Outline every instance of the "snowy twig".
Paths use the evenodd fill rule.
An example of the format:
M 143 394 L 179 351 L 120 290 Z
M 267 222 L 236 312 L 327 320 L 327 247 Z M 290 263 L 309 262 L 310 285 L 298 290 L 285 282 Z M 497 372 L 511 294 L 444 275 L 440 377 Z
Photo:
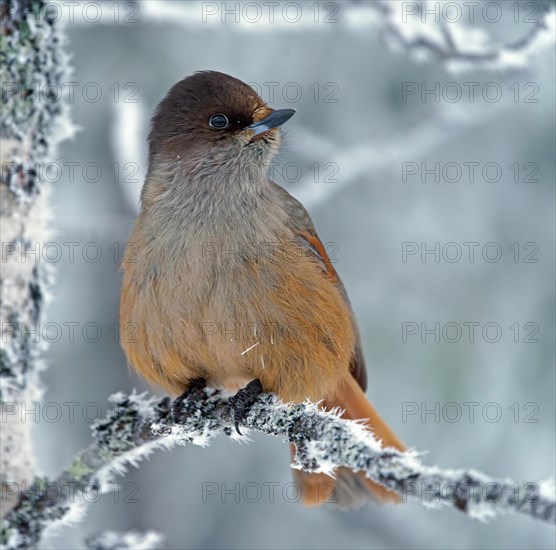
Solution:
M 163 537 L 156 532 L 150 531 L 144 533 L 128 532 L 124 533 L 109 531 L 89 536 L 86 540 L 86 545 L 89 550 L 155 550 L 162 547 L 163 541 Z
M 384 22 L 385 35 L 395 45 L 400 46 L 410 54 L 415 55 L 430 53 L 446 64 L 448 68 L 467 69 L 483 67 L 493 69 L 524 67 L 531 56 L 547 46 L 552 49 L 556 38 L 555 33 L 556 14 L 553 0 L 535 1 L 538 17 L 520 38 L 497 46 L 490 44 L 490 37 L 473 26 L 471 17 L 468 25 L 462 24 L 460 17 L 455 23 L 447 21 L 444 14 L 436 14 L 434 10 L 440 11 L 444 4 L 437 2 L 392 2 L 388 0 L 377 0 L 369 5 L 379 13 Z
M 325 412 L 312 403 L 287 405 L 271 394 L 262 394 L 245 417 L 246 426 L 268 434 L 285 437 L 297 446 L 296 462 L 298 467 L 306 471 L 332 473 L 336 467 L 341 466 L 364 472 L 369 478 L 402 495 L 403 499 L 416 498 L 426 505 L 450 505 L 474 518 L 487 519 L 502 513 L 515 512 L 550 523 L 556 523 L 556 501 L 551 484 L 517 483 L 510 480 L 496 480 L 474 471 L 443 470 L 424 466 L 413 451 L 403 453 L 391 448 L 385 449 L 361 423 L 342 419 L 336 412 Z M 72 465 L 55 481 L 56 491 L 47 491 L 48 480 L 38 480 L 32 490 L 26 492 L 21 504 L 6 516 L 2 533 L 2 543 L 9 548 L 22 548 L 35 545 L 46 529 L 74 520 L 81 515 L 85 502 L 74 497 L 83 489 L 93 486 L 102 491 L 108 489 L 111 475 L 124 472 L 126 465 L 135 465 L 157 448 L 168 448 L 189 443 L 205 446 L 220 433 L 235 437 L 233 412 L 229 408 L 227 398 L 217 391 L 206 388 L 203 394 L 180 398 L 172 403 L 168 398 L 156 401 L 143 395 L 116 395 L 112 397 L 113 407 L 108 416 L 93 425 L 94 443 L 76 457 Z

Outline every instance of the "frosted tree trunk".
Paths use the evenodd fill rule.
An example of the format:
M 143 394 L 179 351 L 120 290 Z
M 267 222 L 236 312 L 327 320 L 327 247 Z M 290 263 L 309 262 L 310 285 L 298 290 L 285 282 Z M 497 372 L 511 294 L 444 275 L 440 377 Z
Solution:
M 1 135 L 0 227 L 2 235 L 2 270 L 0 276 L 0 315 L 2 334 L 0 358 L 0 399 L 2 411 L 2 428 L 0 442 L 2 451 L 1 474 L 2 489 L 1 508 L 2 516 L 17 503 L 20 491 L 30 484 L 36 470 L 31 440 L 32 422 L 25 422 L 25 410 L 32 410 L 40 396 L 38 373 L 42 366 L 39 357 L 40 340 L 36 332 L 40 327 L 47 295 L 49 272 L 45 263 L 40 261 L 41 244 L 49 235 L 48 189 L 41 177 L 41 170 L 45 163 L 52 160 L 57 144 L 72 132 L 65 106 L 60 97 L 67 66 L 62 47 L 61 35 L 53 11 L 44 8 L 44 2 L 37 0 L 2 0 L 1 53 L 2 111 L 0 131 Z

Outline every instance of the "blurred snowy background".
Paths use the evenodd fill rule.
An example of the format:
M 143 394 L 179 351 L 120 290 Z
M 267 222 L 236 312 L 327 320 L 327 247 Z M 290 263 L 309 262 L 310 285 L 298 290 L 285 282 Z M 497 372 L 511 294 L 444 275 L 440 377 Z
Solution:
M 62 337 L 49 346 L 44 403 L 67 404 L 53 422 L 42 413 L 36 429 L 42 470 L 52 476 L 69 464 L 71 455 L 89 444 L 89 422 L 105 411 L 109 394 L 149 388 L 128 370 L 116 338 L 120 284 L 118 264 L 137 212 L 139 191 L 145 171 L 147 125 L 154 108 L 174 82 L 200 69 L 221 70 L 252 84 L 273 107 L 299 110 L 285 130 L 284 148 L 272 176 L 306 204 L 347 288 L 360 324 L 370 373 L 369 396 L 406 444 L 426 452 L 425 463 L 454 468 L 475 468 L 493 476 L 540 480 L 554 476 L 555 382 L 554 234 L 555 214 L 555 65 L 552 27 L 531 44 L 519 42 L 536 32 L 548 2 L 487 2 L 430 2 L 422 12 L 423 2 L 156 2 L 103 2 L 98 22 L 96 8 L 79 4 L 72 15 L 63 7 L 72 66 L 73 120 L 82 130 L 59 150 L 61 173 L 53 176 L 58 244 L 76 242 L 74 259 L 65 252 L 56 263 L 57 279 L 47 320 L 63 328 Z M 165 534 L 167 548 L 553 548 L 554 528 L 523 517 L 507 516 L 485 525 L 448 509 L 432 511 L 417 503 L 347 512 L 331 508 L 305 509 L 291 500 L 288 446 L 282 441 L 254 434 L 250 445 L 236 445 L 222 436 L 208 449 L 188 447 L 158 454 L 119 480 L 119 491 L 100 497 L 78 528 L 63 530 L 47 542 L 50 548 L 80 548 L 85 533 L 101 530 L 155 530 Z M 504 43 L 524 46 L 492 58 L 473 62 L 476 52 L 502 51 Z M 425 46 L 406 51 L 399 41 Z M 476 4 L 472 23 L 468 4 Z

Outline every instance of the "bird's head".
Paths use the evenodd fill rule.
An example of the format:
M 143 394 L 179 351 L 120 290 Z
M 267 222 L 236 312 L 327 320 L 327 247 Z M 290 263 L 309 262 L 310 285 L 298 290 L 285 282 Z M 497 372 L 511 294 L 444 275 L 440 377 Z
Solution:
M 166 162 L 176 162 L 189 165 L 191 169 L 205 167 L 221 167 L 229 170 L 231 162 L 240 166 L 257 165 L 260 169 L 268 166 L 273 155 L 277 152 L 280 142 L 280 126 L 292 117 L 296 110 L 290 109 L 274 110 L 267 105 L 250 86 L 239 80 L 223 73 L 211 71 L 204 71 L 193 74 L 174 85 L 159 105 L 153 118 L 149 141 L 150 149 L 149 160 L 156 158 Z

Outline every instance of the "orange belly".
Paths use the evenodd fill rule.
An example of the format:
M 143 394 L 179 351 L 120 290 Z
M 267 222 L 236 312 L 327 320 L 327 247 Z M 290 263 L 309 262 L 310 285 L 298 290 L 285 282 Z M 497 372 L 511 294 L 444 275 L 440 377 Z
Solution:
M 194 378 L 204 377 L 210 385 L 235 391 L 249 381 L 258 378 L 266 391 L 275 392 L 286 401 L 319 400 L 333 393 L 349 373 L 349 364 L 356 343 L 351 312 L 340 292 L 310 256 L 281 253 L 279 246 L 270 257 L 240 261 L 236 258 L 224 271 L 218 266 L 192 266 L 185 261 L 167 273 L 156 268 L 156 276 L 147 280 L 144 275 L 150 271 L 140 262 L 124 265 L 124 282 L 121 305 L 121 327 L 132 325 L 136 327 L 137 339 L 133 342 L 121 341 L 130 364 L 150 383 L 161 386 L 172 394 L 180 394 Z M 176 269 L 179 280 L 187 282 L 176 286 Z

